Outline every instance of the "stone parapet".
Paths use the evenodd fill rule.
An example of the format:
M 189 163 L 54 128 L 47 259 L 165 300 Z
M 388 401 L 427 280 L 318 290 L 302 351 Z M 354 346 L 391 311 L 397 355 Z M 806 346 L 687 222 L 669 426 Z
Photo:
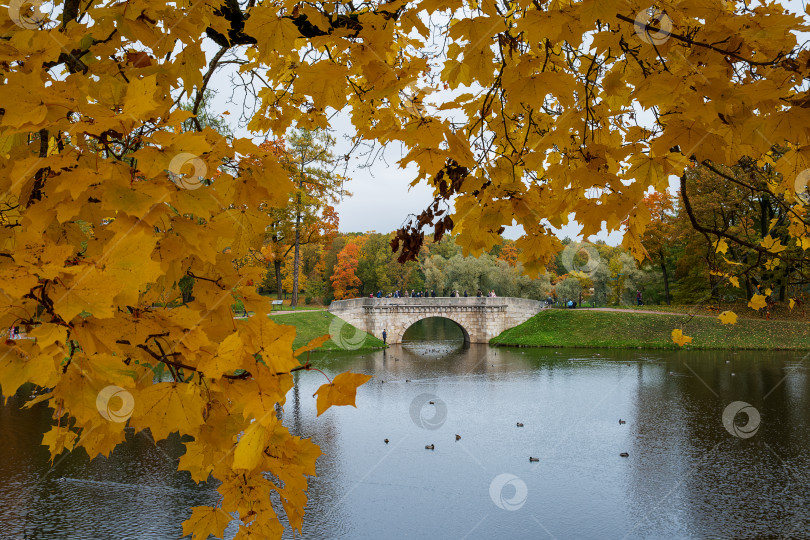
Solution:
M 333 301 L 329 308 L 329 312 L 345 320 L 351 324 L 379 338 L 385 329 L 388 336 L 388 343 L 400 343 L 406 330 L 417 321 L 431 317 L 440 317 L 452 320 L 461 327 L 466 341 L 474 343 L 485 343 L 505 330 L 523 322 L 545 307 L 544 303 L 536 300 L 506 297 L 465 297 L 411 298 L 363 298 Z

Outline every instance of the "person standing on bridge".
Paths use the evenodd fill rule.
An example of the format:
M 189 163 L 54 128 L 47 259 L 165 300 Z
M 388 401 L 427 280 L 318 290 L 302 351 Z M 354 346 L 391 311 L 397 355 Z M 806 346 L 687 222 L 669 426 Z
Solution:
M 386 344 L 387 340 L 387 333 L 386 329 L 383 329 L 382 334 L 382 339 L 384 344 Z

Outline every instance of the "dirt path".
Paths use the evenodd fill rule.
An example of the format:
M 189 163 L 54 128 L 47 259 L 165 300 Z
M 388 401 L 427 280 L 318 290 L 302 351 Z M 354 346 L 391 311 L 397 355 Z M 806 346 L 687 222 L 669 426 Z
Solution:
M 300 313 L 319 312 L 328 311 L 325 309 L 309 309 L 305 310 L 283 310 L 271 311 L 268 315 L 276 315 L 291 314 Z M 251 311 L 248 317 L 243 314 L 237 315 L 234 316 L 234 319 L 245 319 L 252 315 L 255 313 Z
M 270 314 L 272 315 L 281 314 L 304 313 L 315 312 L 319 312 L 328 311 L 325 309 L 307 309 L 305 310 L 284 310 L 272 311 Z
M 708 317 L 712 318 L 716 317 L 715 315 L 699 314 L 692 314 L 680 312 L 666 312 L 662 311 L 640 310 L 621 308 L 611 308 L 604 307 L 600 308 L 576 308 L 579 309 L 597 311 L 617 312 L 643 314 L 684 316 L 688 317 L 692 316 L 699 317 Z

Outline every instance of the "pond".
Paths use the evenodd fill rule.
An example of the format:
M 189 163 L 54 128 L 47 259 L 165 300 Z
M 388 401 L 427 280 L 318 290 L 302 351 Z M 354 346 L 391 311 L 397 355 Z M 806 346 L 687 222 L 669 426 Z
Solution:
M 432 319 L 410 329 L 402 345 L 371 353 L 333 354 L 316 361 L 329 376 L 349 370 L 375 376 L 358 390 L 357 407 L 334 408 L 317 418 L 312 394 L 326 379 L 318 372 L 299 372 L 285 408 L 284 421 L 294 434 L 313 438 L 325 452 L 318 462 L 318 477 L 311 480 L 310 505 L 304 521 L 304 538 L 649 538 L 760 537 L 805 538 L 810 528 L 810 395 L 807 354 L 797 353 L 526 349 L 465 345 L 451 322 Z M 107 460 L 77 454 L 50 466 L 45 448 L 36 446 L 50 419 L 46 408 L 18 411 L 18 399 L 0 408 L 0 427 L 5 438 L 0 470 L 0 538 L 177 538 L 189 506 L 216 502 L 213 485 L 197 485 L 174 470 L 182 446 L 176 440 L 153 445 L 146 435 L 135 434 Z

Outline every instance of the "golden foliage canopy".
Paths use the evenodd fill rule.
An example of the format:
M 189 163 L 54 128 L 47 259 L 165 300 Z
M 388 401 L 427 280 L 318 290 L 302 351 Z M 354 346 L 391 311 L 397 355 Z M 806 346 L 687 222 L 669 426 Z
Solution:
M 227 139 L 195 118 L 205 90 L 227 60 L 238 68 L 256 105 L 242 114 L 252 132 L 282 135 L 289 127 L 326 128 L 335 109 L 347 109 L 359 142 L 400 143 L 407 149 L 399 165 L 415 165 L 418 178 L 434 188 L 437 201 L 394 240 L 406 257 L 418 251 L 422 225 L 438 223 L 438 234 L 452 228 L 466 251 L 476 254 L 498 242 L 504 225 L 518 224 L 526 233 L 516 242 L 525 269 L 538 272 L 562 246 L 550 230 L 576 218 L 585 236 L 626 223 L 625 245 L 641 256 L 640 237 L 651 217 L 642 200 L 649 187 L 663 191 L 670 175 L 682 175 L 690 160 L 734 166 L 744 155 L 774 170 L 771 190 L 793 207 L 791 242 L 807 246 L 804 189 L 810 165 L 810 51 L 798 48 L 796 31 L 806 30 L 805 20 L 772 3 L 752 7 L 723 0 L 660 1 L 655 11 L 639 0 L 414 1 L 301 3 L 289 0 L 57 1 L 50 15 L 35 4 L 16 2 L 0 12 L 0 284 L 4 298 L 0 328 L 23 327 L 35 340 L 5 340 L 0 361 L 0 385 L 7 396 L 27 381 L 51 390 L 39 398 L 54 407 L 55 427 L 44 437 L 53 454 L 82 445 L 92 455 L 109 453 L 123 439 L 125 421 L 160 438 L 175 430 L 191 437 L 179 466 L 199 481 L 212 474 L 220 480 L 221 509 L 195 508 L 184 530 L 198 538 L 222 532 L 226 512 L 239 514 L 239 538 L 281 536 L 276 512 L 284 510 L 292 527 L 301 528 L 307 475 L 314 475 L 318 447 L 288 433 L 275 415 L 301 366 L 291 349 L 294 331 L 266 320 L 267 302 L 255 293 L 261 267 L 232 263 L 259 252 L 271 217 L 263 208 L 286 204 L 292 184 L 277 155 L 247 138 Z M 318 410 L 330 403 L 353 403 L 352 390 L 364 377 L 349 377 L 318 393 Z M 170 309 L 163 307 L 180 297 L 179 280 L 194 278 L 193 301 Z M 256 317 L 233 321 L 230 305 L 236 295 Z M 777 252 L 786 246 L 768 237 L 760 249 Z M 152 383 L 155 370 L 168 368 L 172 380 Z M 283 509 L 271 507 L 269 490 L 279 492 Z M 99 395 L 118 395 L 116 405 L 96 402 Z M 195 101 L 190 112 L 178 107 L 186 95 Z M 691 339 L 677 331 L 672 338 L 683 345 Z M 776 147 L 782 158 L 767 161 Z

